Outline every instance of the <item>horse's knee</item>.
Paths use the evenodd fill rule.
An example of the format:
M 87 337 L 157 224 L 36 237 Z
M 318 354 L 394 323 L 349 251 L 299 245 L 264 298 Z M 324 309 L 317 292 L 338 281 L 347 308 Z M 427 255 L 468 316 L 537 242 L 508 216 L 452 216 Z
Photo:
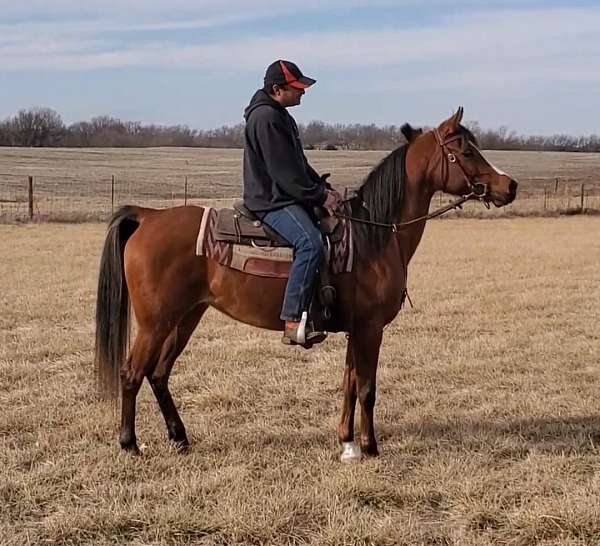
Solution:
M 366 384 L 361 386 L 358 390 L 358 397 L 360 402 L 363 407 L 368 408 L 373 408 L 375 404 L 376 398 L 376 390 L 374 385 L 370 384 Z

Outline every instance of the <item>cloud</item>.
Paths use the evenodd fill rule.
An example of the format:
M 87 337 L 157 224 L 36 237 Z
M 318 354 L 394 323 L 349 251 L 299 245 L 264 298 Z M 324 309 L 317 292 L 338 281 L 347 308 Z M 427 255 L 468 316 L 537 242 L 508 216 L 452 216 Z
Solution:
M 341 8 L 347 9 L 367 5 L 372 8 L 389 6 L 394 7 L 405 5 L 418 5 L 420 0 L 373 0 L 367 3 L 363 0 L 329 0 L 325 3 L 321 0 L 304 0 L 300 3 L 295 0 L 279 0 L 276 4 L 271 0 L 206 0 L 169 0 L 169 2 L 158 2 L 152 0 L 63 0 L 30 0 L 26 2 L 0 1 L 0 7 L 3 17 L 15 20 L 42 20 L 50 18 L 55 21 L 65 17 L 72 19 L 88 19 L 140 21 L 154 20 L 159 21 L 169 20 L 178 17 L 182 19 L 189 17 L 207 19 L 231 16 L 238 18 L 251 18 L 271 16 L 275 14 L 294 13 L 310 11 L 320 11 Z M 450 3 L 450 0 L 430 1 L 430 4 Z
M 291 36 L 275 32 L 262 36 L 252 35 L 236 38 L 226 35 L 221 40 L 199 44 L 179 43 L 174 40 L 157 39 L 152 34 L 144 40 L 125 45 L 105 33 L 133 30 L 151 30 L 177 28 L 197 28 L 236 21 L 242 16 L 235 13 L 221 19 L 203 19 L 161 23 L 125 23 L 117 24 L 104 22 L 66 23 L 62 25 L 26 24 L 0 27 L 0 70 L 86 70 L 98 68 L 120 68 L 141 66 L 168 67 L 218 68 L 224 66 L 244 70 L 262 68 L 273 56 L 275 42 L 280 55 L 302 60 L 303 64 L 317 68 L 380 67 L 429 63 L 454 66 L 458 69 L 475 63 L 483 66 L 510 69 L 510 64 L 545 63 L 550 57 L 559 61 L 567 55 L 575 60 L 600 54 L 600 44 L 597 31 L 600 26 L 600 8 L 590 9 L 564 9 L 500 11 L 449 17 L 436 24 L 405 30 L 385 30 L 302 32 Z M 531 64 L 534 73 L 537 65 Z
M 600 82 L 600 72 L 591 69 L 600 57 L 600 8 L 563 8 L 482 11 L 470 10 L 465 14 L 447 16 L 431 24 L 402 29 L 371 29 L 354 31 L 298 32 L 291 36 L 261 27 L 243 36 L 233 32 L 226 32 L 227 26 L 249 17 L 262 17 L 260 10 L 248 13 L 239 6 L 248 6 L 245 2 L 233 2 L 238 8 L 226 15 L 218 12 L 221 2 L 201 2 L 213 10 L 213 14 L 204 18 L 151 22 L 91 20 L 58 24 L 24 23 L 0 27 L 0 71 L 87 71 L 101 69 L 148 67 L 157 69 L 172 68 L 204 70 L 220 73 L 226 79 L 242 73 L 260 74 L 266 65 L 276 56 L 298 60 L 307 71 L 319 77 L 319 72 L 326 72 L 329 80 L 341 85 L 353 86 L 352 75 L 364 71 L 373 76 L 360 82 L 364 91 L 405 93 L 409 90 L 478 92 L 500 97 L 504 94 L 532 96 L 533 90 L 553 85 L 582 85 Z M 174 38 L 167 39 L 155 30 L 209 28 L 216 25 L 224 29 L 217 38 L 201 43 L 184 43 Z M 143 34 L 134 41 L 121 39 L 119 34 L 134 30 Z M 178 6 L 198 5 L 180 0 Z M 290 8 L 291 3 L 281 2 L 282 9 Z M 61 1 L 66 10 L 71 2 Z M 133 2 L 141 8 L 145 2 Z M 268 3 L 259 1 L 259 7 Z

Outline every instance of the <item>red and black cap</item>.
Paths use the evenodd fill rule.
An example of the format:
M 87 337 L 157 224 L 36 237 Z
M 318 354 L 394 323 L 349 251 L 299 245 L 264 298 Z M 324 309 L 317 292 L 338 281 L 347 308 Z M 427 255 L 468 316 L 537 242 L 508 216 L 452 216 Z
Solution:
M 316 80 L 303 75 L 297 65 L 289 61 L 283 60 L 278 60 L 274 62 L 267 68 L 264 80 L 265 85 L 267 86 L 275 84 L 282 85 L 288 85 L 300 89 L 304 89 L 316 83 Z

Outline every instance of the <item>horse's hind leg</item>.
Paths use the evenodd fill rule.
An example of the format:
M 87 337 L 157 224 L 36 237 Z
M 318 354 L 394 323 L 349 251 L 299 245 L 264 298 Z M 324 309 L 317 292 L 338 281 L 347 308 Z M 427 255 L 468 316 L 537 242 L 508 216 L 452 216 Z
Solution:
M 141 329 L 137 335 L 133 347 L 125 365 L 121 371 L 122 407 L 122 414 L 120 438 L 120 444 L 123 449 L 139 454 L 135 432 L 136 398 L 144 377 L 149 369 L 153 369 L 159 357 L 162 345 L 169 331 L 159 329 L 151 331 Z
M 158 403 L 166 424 L 169 439 L 181 450 L 185 450 L 189 445 L 186 431 L 168 388 L 168 382 L 172 368 L 176 360 L 184 349 L 197 325 L 207 308 L 208 304 L 200 304 L 187 313 L 180 322 L 171 332 L 163 344 L 157 365 L 147 376 Z

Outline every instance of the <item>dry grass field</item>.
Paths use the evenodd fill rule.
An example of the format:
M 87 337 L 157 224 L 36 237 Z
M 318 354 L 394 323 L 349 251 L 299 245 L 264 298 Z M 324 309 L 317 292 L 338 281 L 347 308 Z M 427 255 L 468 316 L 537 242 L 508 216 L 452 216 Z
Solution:
M 0 544 L 7 546 L 48 544 L 355 545 L 600 545 L 600 353 L 599 308 L 600 217 L 431 221 L 409 272 L 409 291 L 415 307 L 405 309 L 386 330 L 381 358 L 376 415 L 382 457 L 347 466 L 339 463 L 335 434 L 341 403 L 339 388 L 343 367 L 344 337 L 338 334 L 310 352 L 281 345 L 277 334 L 239 325 L 213 311 L 208 312 L 176 367 L 171 387 L 194 446 L 188 455 L 179 455 L 169 446 L 161 417 L 147 384 L 139 397 L 138 436 L 145 452 L 140 459 L 120 453 L 116 443 L 116 419 L 110 406 L 97 401 L 92 364 L 93 324 L 97 270 L 104 229 L 102 225 L 29 224 L 0 226 Z
M 232 199 L 241 195 L 242 150 L 195 149 L 190 148 L 106 149 L 50 149 L 0 148 L 0 220 L 12 220 L 28 216 L 28 175 L 34 176 L 35 213 L 38 218 L 54 220 L 100 220 L 110 214 L 112 206 L 111 187 L 113 174 L 115 178 L 115 205 L 133 203 L 151 206 L 169 206 L 183 204 L 186 176 L 188 181 L 188 203 L 203 203 L 216 199 Z M 585 153 L 523 152 L 490 151 L 485 154 L 493 163 L 518 179 L 521 183 L 518 201 L 509 208 L 485 212 L 484 216 L 547 214 L 580 206 L 581 185 L 585 186 L 584 207 L 600 211 L 600 154 Z M 319 172 L 332 172 L 332 183 L 338 188 L 357 187 L 371 169 L 387 152 L 377 151 L 312 151 L 306 153 Z M 482 216 L 481 205 L 469 202 L 459 216 Z M 434 198 L 432 205 L 437 206 L 447 203 L 448 197 L 439 195 Z M 544 190 L 547 194 L 544 206 Z

